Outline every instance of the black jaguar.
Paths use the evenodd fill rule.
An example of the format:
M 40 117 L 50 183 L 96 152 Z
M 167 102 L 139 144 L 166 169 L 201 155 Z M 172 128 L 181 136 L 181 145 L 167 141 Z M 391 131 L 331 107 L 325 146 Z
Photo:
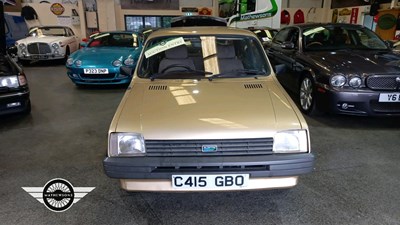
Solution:
M 296 26 L 289 26 L 282 29 L 278 32 L 267 49 L 267 53 L 271 61 L 275 66 L 278 79 L 286 89 L 296 94 L 296 98 L 303 113 L 313 115 L 323 112 L 330 112 L 344 114 L 374 116 L 400 116 L 400 55 L 394 54 L 388 44 L 369 29 L 360 25 L 346 24 L 307 24 Z

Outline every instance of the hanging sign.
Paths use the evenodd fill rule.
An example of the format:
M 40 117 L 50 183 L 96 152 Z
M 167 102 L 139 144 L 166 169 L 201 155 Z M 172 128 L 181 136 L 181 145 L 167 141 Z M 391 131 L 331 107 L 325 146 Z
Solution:
M 350 22 L 352 24 L 357 24 L 357 20 L 358 16 L 359 8 L 352 8 Z

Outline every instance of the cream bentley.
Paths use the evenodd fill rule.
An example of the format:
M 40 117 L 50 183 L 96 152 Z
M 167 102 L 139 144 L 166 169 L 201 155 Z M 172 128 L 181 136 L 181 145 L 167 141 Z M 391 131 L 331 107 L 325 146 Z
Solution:
M 78 49 L 79 45 L 78 38 L 70 27 L 60 26 L 40 26 L 38 27 L 34 27 L 29 30 L 28 37 L 21 39 L 16 42 L 16 45 L 18 49 L 18 58 L 20 62 L 24 64 L 30 62 L 30 61 L 43 60 L 67 59 L 69 55 Z
M 308 126 L 302 115 L 277 80 L 261 44 L 255 35 L 250 31 L 221 27 L 183 27 L 157 30 L 149 36 L 142 52 L 132 81 L 119 105 L 109 129 L 108 152 L 103 162 L 105 172 L 109 177 L 119 179 L 123 189 L 130 191 L 214 191 L 289 188 L 297 184 L 299 175 L 310 173 L 313 169 L 314 157 L 311 152 Z

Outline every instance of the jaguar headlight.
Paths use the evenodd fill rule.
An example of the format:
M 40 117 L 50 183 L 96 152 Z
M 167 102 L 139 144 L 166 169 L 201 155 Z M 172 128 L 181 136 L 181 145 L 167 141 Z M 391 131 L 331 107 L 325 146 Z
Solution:
M 130 57 L 128 57 L 128 58 L 124 60 L 124 64 L 128 66 L 132 66 L 134 64 L 134 60 Z
M 342 75 L 336 75 L 332 77 L 330 81 L 331 85 L 334 87 L 341 87 L 345 85 L 346 81 L 346 77 Z
M 19 87 L 19 81 L 17 76 L 15 75 L 13 76 L 8 76 L 0 77 L 0 87 L 5 87 L 14 88 Z
M 137 133 L 112 133 L 110 134 L 109 145 L 109 154 L 111 157 L 122 156 L 139 156 L 145 154 L 145 150 L 144 139 L 142 135 Z
M 291 153 L 308 152 L 308 144 L 307 131 L 305 130 L 287 130 L 289 131 L 284 131 L 276 133 L 275 138 L 274 136 L 273 152 L 278 153 Z
M 112 63 L 113 66 L 118 67 L 122 65 L 122 64 L 121 60 L 114 60 Z
M 362 82 L 361 78 L 359 77 L 353 77 L 351 78 L 350 78 L 349 82 L 349 86 L 353 87 L 354 88 L 359 88 L 361 86 Z
M 73 64 L 73 58 L 68 58 L 66 62 L 67 65 L 70 66 Z
M 58 49 L 60 47 L 57 43 L 53 43 L 51 46 L 55 49 Z

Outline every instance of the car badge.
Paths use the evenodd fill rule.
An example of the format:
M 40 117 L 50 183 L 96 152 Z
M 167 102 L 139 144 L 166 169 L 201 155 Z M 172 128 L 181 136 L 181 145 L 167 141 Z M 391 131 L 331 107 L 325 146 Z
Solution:
M 397 83 L 400 83 L 400 77 L 396 77 L 396 79 L 395 79 Z
M 202 152 L 208 153 L 209 152 L 216 152 L 218 150 L 218 146 L 216 145 L 202 145 Z

